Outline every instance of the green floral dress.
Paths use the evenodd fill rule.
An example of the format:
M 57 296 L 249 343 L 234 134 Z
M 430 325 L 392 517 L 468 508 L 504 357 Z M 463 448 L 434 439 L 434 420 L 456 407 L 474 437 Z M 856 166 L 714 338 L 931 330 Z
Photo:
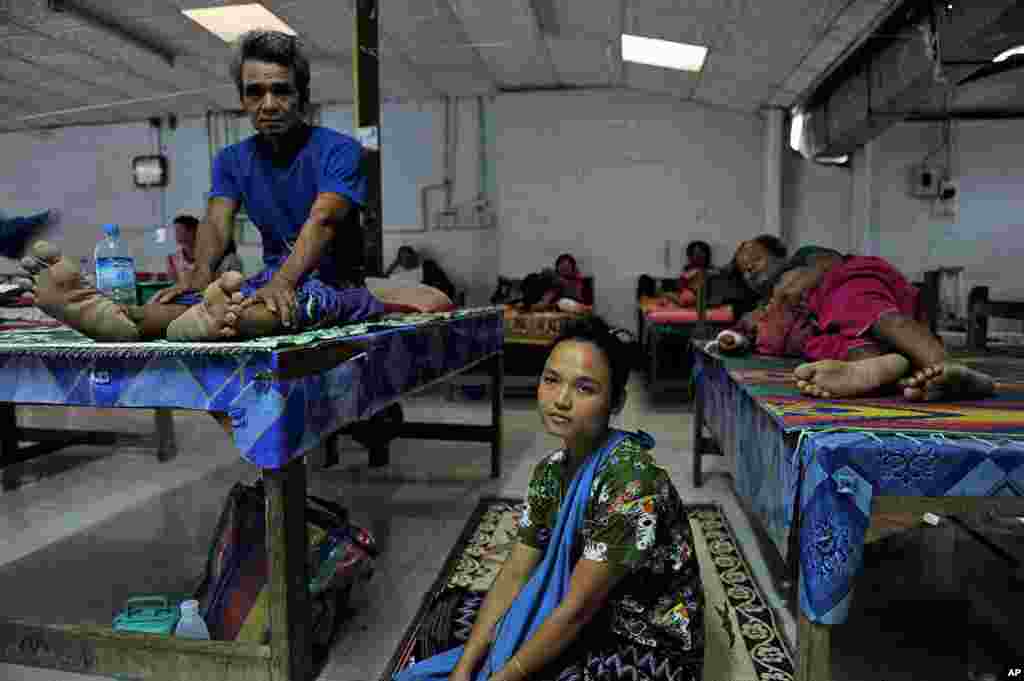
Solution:
M 636 680 L 671 678 L 680 681 L 701 678 L 704 644 L 704 596 L 687 513 L 666 471 L 659 467 L 650 452 L 629 437 L 617 446 L 602 470 L 596 474 L 584 518 L 581 536 L 577 538 L 574 562 L 580 558 L 607 563 L 623 574 L 601 612 L 578 639 L 575 661 L 567 666 L 563 660 L 557 673 L 544 675 L 553 678 L 618 678 L 619 673 Z M 526 509 L 520 520 L 519 541 L 544 551 L 555 525 L 558 511 L 570 482 L 567 457 L 562 450 L 545 457 L 535 468 L 526 497 Z

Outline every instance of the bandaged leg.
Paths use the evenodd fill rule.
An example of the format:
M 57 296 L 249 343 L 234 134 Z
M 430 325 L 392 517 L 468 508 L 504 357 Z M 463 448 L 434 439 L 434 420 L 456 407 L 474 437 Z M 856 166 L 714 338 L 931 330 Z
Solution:
M 223 274 L 206 288 L 203 294 L 203 301 L 191 307 L 168 325 L 166 334 L 167 340 L 178 341 L 204 341 L 227 340 L 238 336 L 237 324 L 239 319 L 242 296 L 239 292 L 245 280 L 239 272 L 230 271 Z
M 127 315 L 123 307 L 83 282 L 78 266 L 62 256 L 58 248 L 44 241 L 38 241 L 31 247 L 29 255 L 21 260 L 22 267 L 31 280 L 36 306 L 51 316 L 92 338 L 105 341 L 136 341 L 139 337 L 139 331 L 136 325 Z

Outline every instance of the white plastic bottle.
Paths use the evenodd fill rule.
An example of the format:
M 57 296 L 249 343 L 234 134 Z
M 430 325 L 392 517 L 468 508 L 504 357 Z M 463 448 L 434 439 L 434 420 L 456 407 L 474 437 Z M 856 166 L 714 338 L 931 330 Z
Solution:
M 96 271 L 95 287 L 118 303 L 137 305 L 136 281 L 134 261 L 130 253 L 120 238 L 120 227 L 116 224 L 105 224 L 103 228 L 105 236 L 96 246 L 94 252 L 94 259 Z
M 203 619 L 199 613 L 199 604 L 197 600 L 187 600 L 182 602 L 180 606 L 181 616 L 179 621 L 175 629 L 175 636 L 182 638 L 205 640 L 209 640 L 210 636 L 209 631 Z

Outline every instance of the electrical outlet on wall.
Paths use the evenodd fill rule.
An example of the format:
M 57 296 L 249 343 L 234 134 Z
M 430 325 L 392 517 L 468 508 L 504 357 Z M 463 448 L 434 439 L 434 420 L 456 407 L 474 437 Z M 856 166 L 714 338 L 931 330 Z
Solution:
M 952 180 L 946 179 L 939 182 L 938 194 L 933 204 L 933 216 L 937 218 L 956 220 L 959 214 L 959 191 L 958 184 Z

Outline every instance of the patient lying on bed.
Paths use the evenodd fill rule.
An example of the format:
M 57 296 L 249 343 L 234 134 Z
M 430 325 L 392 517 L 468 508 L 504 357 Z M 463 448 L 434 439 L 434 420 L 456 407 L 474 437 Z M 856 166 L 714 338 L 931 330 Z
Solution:
M 791 354 L 797 344 L 802 356 L 813 361 L 795 368 L 798 388 L 805 394 L 822 397 L 855 397 L 870 394 L 888 386 L 901 385 L 905 399 L 916 401 L 988 396 L 995 391 L 995 382 L 988 376 L 948 360 L 942 342 L 932 334 L 919 315 L 918 291 L 886 261 L 877 257 L 821 255 L 808 264 L 793 268 L 779 267 L 769 304 L 764 310 L 757 331 L 779 334 L 778 324 L 786 323 L 783 348 Z M 721 349 L 728 350 L 739 347 L 734 338 Z

